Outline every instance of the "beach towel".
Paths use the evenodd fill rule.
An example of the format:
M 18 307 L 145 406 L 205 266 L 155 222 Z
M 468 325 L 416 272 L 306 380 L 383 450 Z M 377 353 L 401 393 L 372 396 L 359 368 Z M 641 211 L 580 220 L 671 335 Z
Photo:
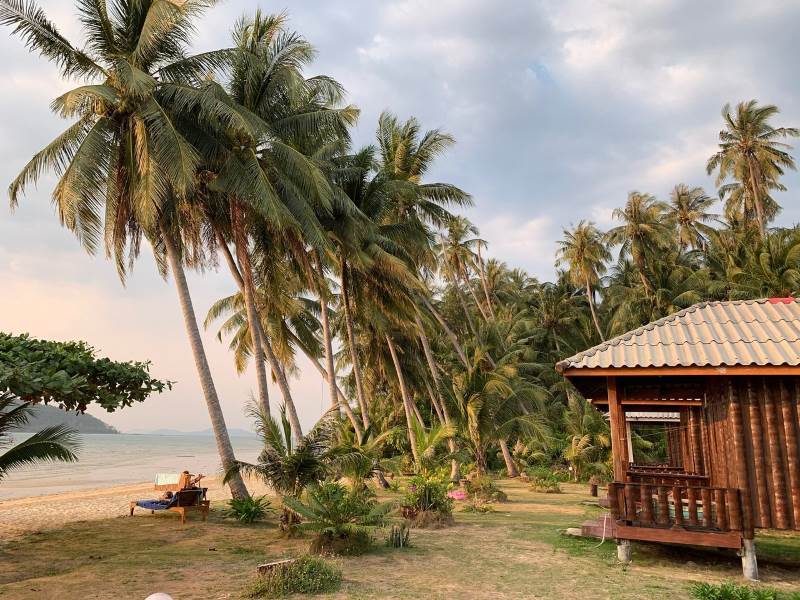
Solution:
M 176 493 L 170 500 L 159 500 L 155 499 L 145 500 L 140 500 L 136 501 L 136 506 L 150 510 L 164 510 L 170 508 L 176 504 L 178 500 L 178 497 Z
M 177 473 L 157 473 L 155 479 L 155 486 L 179 485 L 180 481 L 181 474 Z

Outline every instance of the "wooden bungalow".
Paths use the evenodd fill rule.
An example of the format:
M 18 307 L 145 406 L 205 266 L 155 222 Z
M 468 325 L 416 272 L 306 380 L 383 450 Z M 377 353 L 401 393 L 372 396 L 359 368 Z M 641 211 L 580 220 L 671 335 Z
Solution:
M 630 561 L 630 540 L 738 549 L 746 578 L 757 579 L 754 532 L 757 527 L 800 531 L 800 300 L 788 298 L 771 299 L 701 303 L 627 333 L 559 362 L 556 367 L 597 409 L 608 412 L 612 439 L 613 481 L 607 490 L 610 514 L 609 537 L 617 538 L 619 559 Z M 666 431 L 667 462 L 657 465 L 636 464 L 630 443 L 632 414 L 641 415 L 651 411 Z

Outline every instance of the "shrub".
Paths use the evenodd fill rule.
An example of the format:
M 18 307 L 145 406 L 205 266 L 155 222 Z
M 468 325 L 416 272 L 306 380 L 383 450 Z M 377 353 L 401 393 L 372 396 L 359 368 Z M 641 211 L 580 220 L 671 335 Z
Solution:
M 488 476 L 481 476 L 467 481 L 466 488 L 467 494 L 470 499 L 486 502 L 506 502 L 508 499 L 506 494 L 498 488 L 493 479 Z
M 311 541 L 310 552 L 320 554 L 348 554 L 353 555 L 363 553 L 372 543 L 372 530 L 383 524 L 385 516 L 392 507 L 391 503 L 378 504 L 373 498 L 359 493 L 355 493 L 339 483 L 327 483 L 308 490 L 306 503 L 291 497 L 284 497 L 284 505 L 302 519 L 301 523 L 294 526 L 300 530 L 310 530 L 315 532 L 317 536 Z
M 293 562 L 277 568 L 265 575 L 260 576 L 252 582 L 246 591 L 245 596 L 249 598 L 279 598 L 298 593 L 313 594 L 335 592 L 341 585 L 342 575 L 341 570 L 320 557 L 304 556 Z
M 691 595 L 699 600 L 785 600 L 796 600 L 800 595 L 796 594 L 790 595 L 780 595 L 777 591 L 766 588 L 759 589 L 747 586 L 740 586 L 730 582 L 719 585 L 704 583 L 695 584 L 690 589 Z
M 264 496 L 252 496 L 247 498 L 235 499 L 229 500 L 229 509 L 226 514 L 244 523 L 251 523 L 264 517 L 270 509 L 271 502 Z
M 471 499 L 468 503 L 463 506 L 462 512 L 475 513 L 479 513 L 481 514 L 495 512 L 493 506 L 489 503 L 479 499 Z
M 558 475 L 546 468 L 537 468 L 532 470 L 530 475 L 531 487 L 534 491 L 544 493 L 561 493 L 560 483 L 560 479 Z
M 410 539 L 410 529 L 405 523 L 400 525 L 392 525 L 386 539 L 386 546 L 398 548 L 410 547 L 409 537 Z
M 448 488 L 447 483 L 440 479 L 418 475 L 411 479 L 401 505 L 402 515 L 418 527 L 440 527 L 452 524 L 452 518 L 453 500 L 447 496 Z

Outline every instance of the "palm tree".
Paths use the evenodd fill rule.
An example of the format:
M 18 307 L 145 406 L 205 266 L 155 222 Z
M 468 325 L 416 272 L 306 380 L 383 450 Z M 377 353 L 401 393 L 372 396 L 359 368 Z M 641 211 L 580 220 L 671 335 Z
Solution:
M 793 157 L 786 151 L 792 147 L 779 140 L 800 135 L 800 131 L 796 128 L 774 127 L 769 122 L 779 111 L 775 105 L 759 106 L 757 100 L 738 103 L 733 114 L 728 103 L 723 108 L 721 113 L 726 127 L 719 134 L 719 150 L 709 158 L 706 166 L 708 174 L 718 169 L 717 186 L 730 177 L 749 188 L 748 194 L 755 212 L 757 227 L 763 239 L 765 235 L 767 219 L 764 208 L 764 200 L 767 195 L 767 189 L 777 181 L 787 168 L 796 169 Z
M 151 0 L 120 4 L 117 11 L 107 12 L 101 2 L 79 2 L 78 7 L 88 43 L 87 50 L 80 50 L 63 37 L 34 3 L 1 0 L 0 21 L 22 37 L 29 48 L 58 65 L 64 77 L 78 76 L 96 82 L 72 89 L 52 102 L 56 113 L 76 121 L 29 161 L 9 188 L 12 208 L 27 185 L 36 182 L 45 171 L 54 171 L 60 178 L 52 195 L 63 224 L 75 234 L 88 252 L 94 253 L 104 235 L 107 255 L 114 255 L 121 278 L 138 253 L 142 235 L 147 237 L 173 274 L 192 351 L 224 469 L 234 463 L 234 455 L 203 345 L 183 269 L 184 261 L 193 262 L 182 246 L 183 233 L 190 234 L 186 210 L 180 220 L 174 204 L 179 200 L 192 198 L 201 154 L 181 132 L 180 119 L 190 115 L 197 128 L 213 128 L 222 121 L 245 136 L 251 135 L 252 124 L 215 94 L 216 84 L 204 80 L 206 73 L 225 65 L 230 52 L 216 50 L 188 57 L 185 49 L 196 19 L 212 2 L 189 0 L 180 3 Z M 241 478 L 230 479 L 231 492 L 236 498 L 248 495 Z
M 13 470 L 40 463 L 55 462 L 73 462 L 77 460 L 76 451 L 79 447 L 77 432 L 63 425 L 50 426 L 14 445 L 10 435 L 15 430 L 26 424 L 32 415 L 33 409 L 30 403 L 20 401 L 13 395 L 7 392 L 0 392 L 0 481 Z
M 664 216 L 666 206 L 651 195 L 635 191 L 629 193 L 625 208 L 614 210 L 613 217 L 623 223 L 607 232 L 606 238 L 609 243 L 621 245 L 620 256 L 630 254 L 637 269 L 646 295 L 653 293 L 648 278 L 648 258 L 653 256 L 659 249 L 668 248 L 672 239 L 672 231 Z
M 719 216 L 706 211 L 713 205 L 714 200 L 706 195 L 701 187 L 690 188 L 682 183 L 675 186 L 671 192 L 670 201 L 665 213 L 666 218 L 677 226 L 678 239 L 681 250 L 705 248 L 708 236 L 712 229 L 707 223 L 716 219 Z
M 594 300 L 594 290 L 606 268 L 605 263 L 612 257 L 603 242 L 603 236 L 592 222 L 580 221 L 572 231 L 564 230 L 564 239 L 558 242 L 557 259 L 557 264 L 567 266 L 570 278 L 575 285 L 583 287 L 588 301 L 595 327 L 601 339 L 605 339 L 598 320 Z

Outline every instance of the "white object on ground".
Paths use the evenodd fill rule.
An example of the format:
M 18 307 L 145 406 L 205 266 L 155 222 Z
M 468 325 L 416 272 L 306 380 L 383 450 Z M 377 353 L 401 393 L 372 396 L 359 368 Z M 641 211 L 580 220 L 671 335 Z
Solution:
M 169 595 L 165 593 L 161 592 L 151 594 L 144 600 L 173 600 L 173 598 Z

